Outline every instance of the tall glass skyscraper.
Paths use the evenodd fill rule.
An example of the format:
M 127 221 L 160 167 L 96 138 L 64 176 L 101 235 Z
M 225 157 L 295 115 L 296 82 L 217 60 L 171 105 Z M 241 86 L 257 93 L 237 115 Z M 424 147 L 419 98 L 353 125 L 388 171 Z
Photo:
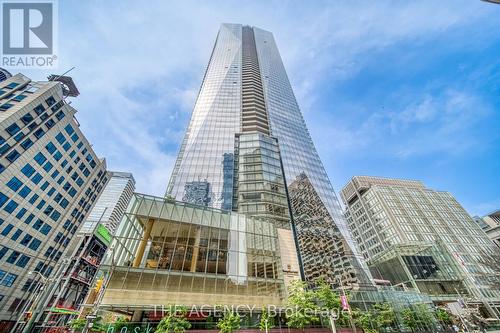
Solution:
M 293 229 L 301 270 L 302 277 L 310 281 L 323 277 L 333 284 L 370 284 L 370 275 L 359 254 L 341 211 L 340 205 L 310 136 L 294 95 L 272 33 L 257 28 L 235 24 L 222 24 L 201 87 L 165 196 L 183 201 L 270 219 L 282 230 Z M 320 251 L 315 249 L 316 242 L 326 242 L 328 246 Z M 339 252 L 348 263 L 333 259 Z

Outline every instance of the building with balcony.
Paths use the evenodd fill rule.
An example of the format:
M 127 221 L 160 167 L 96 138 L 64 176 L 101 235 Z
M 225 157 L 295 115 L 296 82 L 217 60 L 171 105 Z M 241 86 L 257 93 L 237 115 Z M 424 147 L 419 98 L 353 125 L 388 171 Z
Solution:
M 132 197 L 135 186 L 135 181 L 131 173 L 108 171 L 109 179 L 88 216 L 78 231 L 78 236 L 69 247 L 69 259 L 62 273 L 62 278 L 58 281 L 58 285 L 51 294 L 47 296 L 50 300 L 43 322 L 50 323 L 52 327 L 59 327 L 63 328 L 71 317 L 80 312 L 83 301 L 91 302 L 95 301 L 98 292 L 94 287 L 102 277 L 97 273 L 105 253 L 119 224 L 123 217 Z

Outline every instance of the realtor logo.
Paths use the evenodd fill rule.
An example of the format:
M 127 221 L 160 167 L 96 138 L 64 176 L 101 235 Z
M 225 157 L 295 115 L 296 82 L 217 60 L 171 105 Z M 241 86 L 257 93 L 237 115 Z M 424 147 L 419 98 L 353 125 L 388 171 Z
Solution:
M 32 0 L 31 2 L 15 1 L 4 1 L 2 4 L 2 66 L 7 67 L 54 67 L 54 61 L 58 58 L 54 55 L 55 47 L 55 36 L 56 29 L 55 24 L 56 4 L 51 0 L 41 1 Z

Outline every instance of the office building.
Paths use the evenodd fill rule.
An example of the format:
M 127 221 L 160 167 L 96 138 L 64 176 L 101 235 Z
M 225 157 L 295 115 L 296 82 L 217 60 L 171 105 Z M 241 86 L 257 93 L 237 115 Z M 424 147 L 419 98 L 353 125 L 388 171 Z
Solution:
M 6 70 L 2 68 L 0 68 L 0 82 L 4 81 L 11 77 L 12 77 L 11 73 Z
M 113 252 L 108 255 L 101 267 L 109 279 L 100 308 L 119 310 L 130 314 L 132 321 L 157 320 L 152 304 L 216 305 L 221 304 L 230 305 L 245 304 L 259 308 L 264 305 L 285 305 L 287 284 L 290 280 L 302 278 L 311 283 L 324 279 L 336 286 L 342 285 L 350 287 L 372 286 L 369 271 L 358 252 L 350 234 L 334 191 L 313 144 L 296 101 L 272 34 L 258 28 L 233 24 L 222 24 L 220 28 L 191 118 L 164 198 L 135 194 L 113 240 Z M 299 181 L 307 182 L 309 196 L 303 199 L 292 184 Z M 314 243 L 326 243 L 327 254 L 320 248 L 314 249 Z M 314 235 L 312 227 L 322 232 Z
M 122 219 L 135 190 L 135 181 L 131 173 L 108 171 L 107 176 L 108 180 L 88 216 L 78 231 L 78 237 L 69 245 L 70 258 L 64 270 L 63 276 L 54 292 L 47 298 L 51 300 L 48 307 L 57 311 L 47 312 L 40 321 L 46 325 L 50 322 L 53 329 L 58 328 L 63 329 L 70 318 L 79 312 L 85 300 L 91 302 L 95 300 L 96 293 L 92 287 L 99 279 L 97 275 L 103 258 L 111 242 L 113 234 L 115 233 L 119 223 Z
M 480 226 L 485 232 L 492 241 L 500 248 L 500 210 L 496 210 L 482 217 L 474 217 L 474 219 Z
M 76 110 L 69 105 L 60 83 L 56 81 L 35 82 L 20 73 L 0 83 L 0 271 L 0 323 L 2 331 L 9 331 L 15 321 L 27 309 L 48 277 L 53 277 L 61 266 L 61 259 L 82 222 L 88 214 L 107 179 L 104 161 L 98 158 L 83 134 L 75 117 Z
M 473 220 L 484 230 L 484 229 L 489 228 L 489 226 L 481 217 L 477 216 L 473 216 Z
M 498 316 L 500 304 L 500 289 L 491 280 L 492 274 L 498 274 L 488 263 L 487 255 L 498 250 L 484 232 L 450 193 L 427 188 L 419 181 L 359 176 L 355 176 L 345 185 L 341 192 L 341 196 L 347 207 L 346 214 L 347 220 L 360 249 L 375 277 L 380 277 L 391 280 L 393 284 L 407 290 L 411 290 L 429 294 L 437 301 L 451 301 L 462 295 L 477 302 L 482 302 L 486 310 L 492 315 Z
M 167 190 L 167 196 L 179 200 L 273 220 L 277 227 L 292 233 L 293 219 L 299 223 L 293 232 L 298 246 L 321 241 L 338 244 L 342 243 L 345 255 L 350 257 L 344 264 L 333 267 L 334 261 L 319 253 L 306 248 L 298 250 L 301 273 L 309 283 L 323 278 L 335 285 L 343 283 L 347 286 L 371 284 L 369 273 L 357 249 L 343 216 L 339 202 L 313 143 L 296 100 L 272 33 L 258 28 L 236 24 L 222 24 L 201 87 Z M 305 230 L 316 222 L 316 216 L 305 216 L 297 211 L 301 209 L 298 199 L 290 206 L 290 195 L 286 186 L 306 178 L 313 194 L 311 204 L 320 207 L 324 221 L 319 223 L 326 232 L 318 236 Z M 331 273 L 345 269 L 350 278 L 341 282 Z
M 82 226 L 80 232 L 85 233 L 91 232 L 99 222 L 105 226 L 113 235 L 116 231 L 119 223 L 121 221 L 134 192 L 135 188 L 135 180 L 131 173 L 110 171 L 108 176 L 109 180 L 103 190 L 93 208 L 90 212 L 85 222 Z

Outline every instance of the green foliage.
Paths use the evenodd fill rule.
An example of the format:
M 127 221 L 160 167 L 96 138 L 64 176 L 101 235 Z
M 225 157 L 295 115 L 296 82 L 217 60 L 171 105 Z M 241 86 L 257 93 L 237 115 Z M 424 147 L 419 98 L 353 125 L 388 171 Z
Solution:
M 314 291 L 308 290 L 306 288 L 306 283 L 302 281 L 292 281 L 289 287 L 287 304 L 289 309 L 286 316 L 289 327 L 302 329 L 306 326 L 319 321 L 319 317 L 317 315 L 318 306 L 316 304 L 316 296 Z
M 388 303 L 376 303 L 371 307 L 370 311 L 374 320 L 377 329 L 389 327 L 394 325 L 396 318 L 394 310 L 392 306 Z
M 420 304 L 413 306 L 413 308 L 407 308 L 401 311 L 402 319 L 403 324 L 409 328 L 413 331 L 417 328 L 425 328 L 430 327 L 434 325 L 434 317 L 427 306 L 424 304 Z
M 315 296 L 321 307 L 328 310 L 336 310 L 340 308 L 341 301 L 339 295 L 332 289 L 330 285 L 323 280 L 318 283 L 318 287 L 315 291 Z
M 360 312 L 358 316 L 357 316 L 355 320 L 356 326 L 358 326 L 362 328 L 365 333 L 376 333 L 379 331 L 375 328 L 376 324 L 376 320 L 373 318 L 373 314 L 369 311 L 365 311 L 367 312 Z
M 103 332 L 107 331 L 107 326 L 102 320 L 104 319 L 100 316 L 99 316 L 91 322 L 93 323 L 92 327 L 89 330 L 92 332 Z
M 270 316 L 268 309 L 265 307 L 263 307 L 262 310 L 259 326 L 260 330 L 266 332 L 267 332 L 267 330 L 275 327 L 274 322 L 274 316 Z
M 227 311 L 222 318 L 220 318 L 217 324 L 217 328 L 218 328 L 220 333 L 231 333 L 236 330 L 240 329 L 241 318 L 238 314 L 231 311 Z
M 416 314 L 414 310 L 410 308 L 406 308 L 401 311 L 402 322 L 405 326 L 409 328 L 414 332 L 416 330 L 414 329 L 418 327 L 418 320 Z
M 351 327 L 351 322 L 350 318 L 352 317 L 352 318 L 355 323 L 356 318 L 358 318 L 363 313 L 360 309 L 353 307 L 352 306 L 350 311 L 344 310 L 340 310 L 339 313 L 339 317 L 336 322 L 339 327 Z
M 338 317 L 336 320 L 336 325 L 341 327 L 345 327 L 349 326 L 349 314 L 345 311 L 340 311 L 341 306 L 341 302 L 340 297 L 324 280 L 320 280 L 317 288 L 315 291 L 315 295 L 316 301 L 322 310 L 327 310 L 330 312 L 334 311 L 334 312 L 338 313 Z
M 445 324 L 450 324 L 452 323 L 452 319 L 450 315 L 445 309 L 441 308 L 437 308 L 434 313 L 435 317 L 440 321 Z
M 68 322 L 68 326 L 72 329 L 78 331 L 82 331 L 86 324 L 86 319 L 84 318 L 76 318 Z
M 186 307 L 180 306 L 170 306 L 168 310 L 166 315 L 162 319 L 158 325 L 155 332 L 158 333 L 180 333 L 184 332 L 192 326 L 186 318 L 187 312 Z
M 370 333 L 374 333 L 378 332 L 383 328 L 392 326 L 395 322 L 396 317 L 394 311 L 392 307 L 389 303 L 376 303 L 367 311 L 361 311 L 354 316 L 356 325 L 361 327 L 365 332 Z
M 119 332 L 123 329 L 121 328 L 127 328 L 127 331 L 131 329 L 133 325 L 127 318 L 123 317 L 118 317 L 114 323 L 113 323 L 108 324 L 113 327 L 115 332 Z
M 428 306 L 424 304 L 419 304 L 415 306 L 415 310 L 417 315 L 419 325 L 423 327 L 429 327 L 433 326 L 435 322 L 435 318 L 433 314 L 430 310 Z

